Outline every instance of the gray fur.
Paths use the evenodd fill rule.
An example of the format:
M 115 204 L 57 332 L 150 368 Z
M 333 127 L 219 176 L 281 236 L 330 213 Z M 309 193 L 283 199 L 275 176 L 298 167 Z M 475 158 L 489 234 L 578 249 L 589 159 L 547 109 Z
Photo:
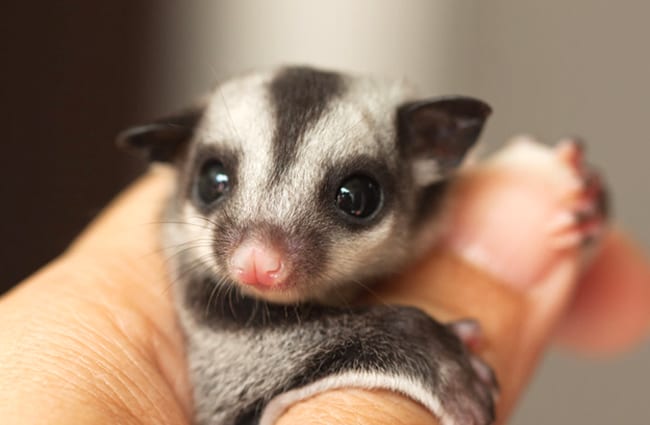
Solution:
M 273 137 L 273 147 L 274 169 L 272 176 L 275 181 L 297 159 L 298 147 L 311 126 L 317 123 L 331 102 L 345 90 L 343 79 L 340 74 L 318 70 L 306 67 L 290 67 L 282 70 L 273 78 L 269 86 L 276 125 Z
M 404 382 L 417 382 L 431 394 L 429 407 L 444 420 L 442 424 L 487 424 L 493 420 L 492 377 L 484 382 L 477 376 L 466 348 L 450 328 L 433 320 L 419 310 L 409 307 L 387 306 L 344 308 L 307 304 L 280 306 L 249 298 L 235 292 L 209 296 L 210 288 L 198 279 L 192 279 L 184 294 L 183 319 L 188 327 L 189 359 L 194 380 L 197 420 L 199 424 L 257 424 L 268 403 L 282 394 L 321 380 L 346 373 L 369 374 L 379 383 L 395 377 Z M 405 389 L 406 395 L 419 399 L 410 390 L 416 386 L 411 384 Z
M 207 98 L 202 118 L 178 140 L 174 150 L 167 139 L 165 152 L 178 152 L 172 159 L 179 167 L 177 192 L 167 206 L 164 245 L 180 249 L 169 260 L 177 291 L 178 310 L 187 338 L 190 370 L 193 383 L 197 424 L 230 425 L 258 424 L 267 406 L 265 421 L 272 421 L 285 404 L 312 392 L 343 385 L 394 389 L 421 402 L 446 424 L 489 424 L 493 419 L 493 393 L 497 384 L 468 352 L 453 331 L 415 309 L 404 307 L 347 307 L 354 295 L 377 279 L 393 273 L 418 258 L 435 240 L 436 216 L 445 192 L 445 178 L 474 142 L 490 108 L 474 99 L 450 98 L 435 102 L 416 102 L 407 84 L 302 68 L 283 68 L 240 77 L 223 83 Z M 282 246 L 292 267 L 289 288 L 278 293 L 260 293 L 229 280 L 227 267 L 230 256 L 241 241 L 253 235 Z M 334 206 L 334 195 L 342 180 L 353 174 L 371 175 L 383 188 L 382 209 L 361 224 L 343 216 Z M 196 201 L 193 188 L 198 168 L 206 158 L 218 158 L 230 172 L 232 184 L 227 195 L 209 208 Z M 133 145 L 157 149 L 156 133 L 149 137 L 145 126 Z

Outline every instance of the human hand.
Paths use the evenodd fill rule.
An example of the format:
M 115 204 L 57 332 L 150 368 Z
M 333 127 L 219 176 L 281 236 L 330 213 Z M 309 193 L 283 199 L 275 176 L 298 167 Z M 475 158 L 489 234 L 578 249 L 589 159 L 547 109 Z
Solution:
M 169 424 L 189 423 L 191 404 L 183 356 L 183 341 L 170 300 L 170 291 L 158 245 L 157 216 L 172 183 L 171 173 L 161 169 L 149 173 L 113 202 L 60 258 L 53 261 L 0 299 L 0 422 L 7 424 L 66 424 L 70 423 Z
M 453 192 L 444 244 L 417 269 L 408 271 L 399 282 L 391 282 L 375 294 L 386 302 L 416 305 L 443 322 L 470 317 L 478 320 L 484 332 L 477 351 L 495 371 L 500 383 L 501 394 L 497 409 L 497 423 L 505 423 L 544 350 L 555 338 L 577 350 L 594 355 L 610 354 L 627 349 L 647 336 L 650 326 L 650 269 L 647 260 L 619 230 L 604 230 L 599 208 L 599 182 L 584 161 L 584 152 L 572 141 L 564 141 L 551 149 L 521 137 L 489 160 L 467 170 Z M 322 393 L 320 404 L 313 399 L 292 408 L 294 415 L 284 425 L 307 421 L 321 405 L 322 423 L 343 423 L 369 411 L 372 416 L 356 423 L 435 424 L 424 409 L 394 395 L 345 390 L 338 394 Z M 554 219 L 577 211 L 582 217 L 575 223 Z M 582 215 L 584 207 L 595 207 L 594 215 Z M 345 413 L 344 420 L 334 421 L 341 412 Z M 593 237 L 601 238 L 599 247 Z
M 158 169 L 146 176 L 117 201 L 79 238 L 67 252 L 0 300 L 0 400 L 0 416 L 4 423 L 96 423 L 188 423 L 190 419 L 190 391 L 185 372 L 181 337 L 170 300 L 170 283 L 165 278 L 157 236 L 157 214 L 172 183 L 169 171 Z M 533 294 L 501 284 L 498 271 L 485 273 L 462 257 L 462 247 L 440 251 L 395 284 L 383 288 L 381 296 L 387 300 L 418 305 L 443 320 L 469 316 L 480 319 L 485 335 L 480 353 L 495 369 L 503 387 L 498 416 L 505 419 L 559 319 L 567 308 L 580 267 L 577 253 L 564 252 L 545 282 L 538 283 Z M 580 289 L 563 329 L 565 339 L 584 348 L 622 349 L 643 336 L 648 326 L 650 273 L 644 259 L 617 232 L 606 235 L 600 256 L 588 272 L 600 276 Z M 328 392 L 292 407 L 279 422 L 284 423 L 349 423 L 353 415 L 357 423 L 435 423 L 422 407 L 398 395 L 380 391 L 346 390 Z M 590 332 L 607 311 L 627 304 L 635 299 L 633 319 L 609 327 L 615 335 L 627 334 L 626 339 Z M 617 281 L 613 292 L 612 272 L 627 273 L 628 279 Z M 467 187 L 485 191 L 469 179 Z M 603 294 L 617 294 L 602 301 Z M 585 313 L 598 306 L 596 314 Z

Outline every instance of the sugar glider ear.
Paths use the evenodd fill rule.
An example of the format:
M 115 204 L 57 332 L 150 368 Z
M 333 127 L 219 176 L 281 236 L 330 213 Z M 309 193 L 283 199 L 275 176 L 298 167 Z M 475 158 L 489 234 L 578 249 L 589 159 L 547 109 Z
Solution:
M 401 145 L 413 160 L 432 164 L 439 175 L 444 175 L 458 166 L 467 152 L 476 142 L 487 118 L 491 112 L 490 106 L 480 100 L 468 97 L 454 96 L 412 102 L 402 105 L 398 110 L 398 131 Z
M 116 142 L 118 147 L 141 154 L 150 161 L 161 162 L 172 162 L 181 149 L 192 137 L 205 109 L 205 105 L 201 104 L 186 109 L 176 114 L 168 116 L 150 123 L 137 126 L 122 131 L 117 137 Z

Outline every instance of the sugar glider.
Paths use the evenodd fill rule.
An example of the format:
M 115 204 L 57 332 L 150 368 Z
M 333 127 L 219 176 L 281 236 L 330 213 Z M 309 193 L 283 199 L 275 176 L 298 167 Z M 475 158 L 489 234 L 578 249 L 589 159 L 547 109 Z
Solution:
M 169 259 L 179 314 L 186 335 L 189 370 L 194 389 L 195 423 L 205 425 L 270 425 L 292 403 L 328 389 L 347 387 L 379 388 L 397 391 L 423 404 L 446 425 L 486 425 L 493 422 L 496 385 L 491 369 L 468 351 L 458 335 L 477 326 L 470 321 L 442 324 L 412 306 L 357 306 L 350 303 L 355 294 L 419 258 L 436 240 L 439 207 L 450 177 L 476 141 L 491 110 L 485 102 L 464 96 L 419 100 L 405 83 L 302 67 L 285 67 L 246 75 L 223 82 L 198 105 L 176 115 L 122 132 L 118 140 L 124 146 L 144 152 L 150 160 L 172 163 L 178 171 L 177 187 L 166 208 L 163 230 L 164 245 L 178 248 Z

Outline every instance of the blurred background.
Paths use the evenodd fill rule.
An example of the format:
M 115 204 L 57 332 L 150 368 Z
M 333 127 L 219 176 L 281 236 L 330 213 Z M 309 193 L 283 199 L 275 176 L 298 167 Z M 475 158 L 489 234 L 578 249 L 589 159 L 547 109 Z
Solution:
M 3 133 L 0 188 L 0 293 L 58 254 L 113 195 L 143 170 L 143 164 L 113 149 L 113 137 L 120 129 L 178 109 L 210 87 L 217 80 L 241 71 L 281 63 L 304 63 L 412 79 L 426 95 L 461 93 L 486 99 L 496 110 L 483 138 L 493 149 L 516 133 L 530 133 L 550 143 L 565 135 L 579 134 L 587 139 L 590 159 L 604 168 L 615 198 L 615 221 L 629 231 L 647 251 L 650 246 L 649 140 L 647 130 L 650 112 L 649 2 L 626 0 L 611 2 L 595 0 L 548 1 L 520 0 L 360 0 L 352 1 L 259 0 L 144 2 L 4 2 L 0 9 L 0 76 L 0 122 Z M 650 343 L 614 360 L 589 360 L 553 349 L 511 423 L 516 424 L 650 424 Z

